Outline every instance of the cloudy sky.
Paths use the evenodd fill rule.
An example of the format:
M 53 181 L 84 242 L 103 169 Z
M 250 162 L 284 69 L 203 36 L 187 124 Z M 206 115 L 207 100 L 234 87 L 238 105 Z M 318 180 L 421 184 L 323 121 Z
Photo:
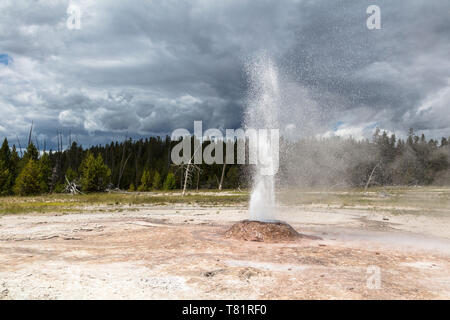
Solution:
M 37 139 L 54 146 L 58 130 L 87 146 L 122 138 L 167 134 L 176 128 L 192 129 L 194 120 L 203 120 L 205 128 L 239 128 L 241 124 L 249 85 L 245 67 L 254 56 L 263 52 L 271 57 L 278 67 L 284 103 L 280 108 L 283 118 L 281 125 L 290 128 L 310 127 L 323 135 L 352 135 L 356 137 L 370 136 L 376 126 L 402 135 L 411 127 L 432 137 L 450 136 L 450 2 L 446 0 L 371 0 L 279 0 L 275 1 L 217 0 L 144 0 L 140 1 L 86 0 L 61 1 L 53 0 L 0 0 L 0 136 L 6 136 L 15 144 L 18 138 L 24 141 L 33 120 Z M 381 30 L 368 30 L 366 9 L 372 3 L 381 8 Z M 81 8 L 81 29 L 68 29 L 68 11 L 70 4 Z

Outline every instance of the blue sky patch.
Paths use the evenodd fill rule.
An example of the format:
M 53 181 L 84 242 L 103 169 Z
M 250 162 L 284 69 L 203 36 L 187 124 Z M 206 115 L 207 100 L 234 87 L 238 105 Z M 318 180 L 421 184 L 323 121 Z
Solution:
M 367 126 L 366 128 L 369 129 L 374 129 L 380 125 L 380 123 L 378 122 L 373 122 L 373 123 Z
M 12 57 L 7 54 L 3 53 L 0 53 L 0 64 L 8 65 L 9 64 L 13 61 Z
M 340 128 L 339 127 L 343 125 L 345 123 L 342 121 L 337 121 L 333 126 L 333 130 L 336 131 Z

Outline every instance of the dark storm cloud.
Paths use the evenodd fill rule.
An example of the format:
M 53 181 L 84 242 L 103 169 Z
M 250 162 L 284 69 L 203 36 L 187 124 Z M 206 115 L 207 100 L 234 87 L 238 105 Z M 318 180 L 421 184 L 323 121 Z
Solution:
M 391 130 L 404 130 L 417 123 L 413 121 L 403 121 L 405 114 L 421 107 L 423 101 L 437 93 L 439 89 L 448 87 L 450 74 L 448 57 L 449 49 L 448 35 L 450 30 L 450 21 L 445 13 L 450 11 L 449 2 L 391 1 L 376 1 L 381 8 L 382 30 L 369 31 L 365 27 L 365 16 L 360 14 L 373 2 L 359 1 L 335 1 L 327 11 L 327 2 L 319 1 L 309 8 L 308 19 L 297 30 L 297 42 L 287 56 L 287 65 L 295 70 L 297 81 L 312 89 L 321 105 L 337 103 L 344 119 L 362 108 L 360 115 L 353 120 L 354 125 L 364 121 L 366 114 L 369 119 L 375 117 L 380 125 Z M 436 121 L 426 121 L 427 125 L 430 130 L 436 125 Z M 324 92 L 332 94 L 331 99 L 321 99 Z
M 290 117 L 284 117 L 289 125 L 308 125 L 302 118 L 309 117 L 321 125 L 309 125 L 323 134 L 352 134 L 356 136 L 369 136 L 375 125 L 401 134 L 411 126 L 433 135 L 450 134 L 450 116 L 448 110 L 450 99 L 450 25 L 448 1 L 311 1 L 307 0 L 257 1 L 71 1 L 82 9 L 81 30 L 69 30 L 66 25 L 68 1 L 33 1 L 1 1 L 0 51 L 9 57 L 11 62 L 0 64 L 0 133 L 14 140 L 17 133 L 23 140 L 33 120 L 38 137 L 54 143 L 56 131 L 71 132 L 85 145 L 107 142 L 111 139 L 170 133 L 173 129 L 183 127 L 192 130 L 193 120 L 204 120 L 204 127 L 235 128 L 241 125 L 247 86 L 244 67 L 250 57 L 263 51 L 272 56 L 281 69 L 284 90 L 289 96 L 285 100 Z M 366 7 L 374 3 L 381 7 L 382 30 L 367 30 L 366 25 Z

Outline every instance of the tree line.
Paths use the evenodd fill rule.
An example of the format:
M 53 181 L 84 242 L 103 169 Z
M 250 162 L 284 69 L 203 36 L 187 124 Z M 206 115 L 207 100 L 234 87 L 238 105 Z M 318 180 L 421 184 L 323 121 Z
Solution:
M 397 138 L 395 134 L 388 134 L 377 129 L 371 139 L 359 140 L 348 138 L 333 137 L 320 139 L 302 139 L 293 143 L 287 142 L 282 145 L 280 170 L 278 174 L 280 183 L 284 185 L 315 186 L 328 187 L 339 186 L 362 187 L 374 186 L 415 185 L 450 185 L 450 147 L 449 138 L 443 137 L 440 141 L 433 139 L 426 139 L 424 134 L 417 135 L 412 128 L 405 139 Z
M 74 186 L 82 192 L 96 192 L 117 189 L 133 191 L 168 190 L 182 189 L 186 183 L 190 189 L 233 188 L 246 188 L 250 185 L 249 174 L 253 168 L 249 165 L 227 164 L 196 164 L 196 170 L 187 170 L 190 174 L 186 174 L 186 165 L 172 165 L 170 158 L 171 149 L 179 141 L 173 141 L 167 136 L 116 142 L 85 148 L 74 141 L 64 151 L 58 137 L 58 150 L 39 150 L 30 138 L 25 151 L 19 150 L 5 138 L 0 149 L 0 195 L 32 195 L 46 193 L 56 193 L 68 191 L 68 186 Z M 394 134 L 390 135 L 377 129 L 372 139 L 360 140 L 349 138 L 311 138 L 294 141 L 280 140 L 280 167 L 277 176 L 278 184 L 282 186 L 341 186 L 366 187 L 376 185 L 411 185 L 450 184 L 450 139 L 443 138 L 439 141 L 432 139 L 427 140 L 423 134 L 419 136 L 411 129 L 406 139 L 398 139 Z M 203 142 L 202 149 L 210 142 Z
M 171 141 L 170 137 L 153 137 L 136 140 L 128 139 L 124 141 L 95 146 L 85 149 L 75 141 L 71 143 L 69 148 L 62 150 L 58 136 L 58 150 L 38 150 L 30 138 L 26 149 L 22 155 L 15 145 L 10 146 L 6 137 L 0 151 L 0 195 L 32 195 L 44 193 L 58 193 L 67 191 L 67 185 L 75 185 L 83 192 L 96 192 L 116 189 L 134 191 L 169 190 L 182 188 L 186 178 L 184 165 L 176 166 L 171 163 L 170 158 L 171 149 L 179 141 Z M 196 189 L 217 188 L 222 174 L 223 166 L 219 164 L 207 165 L 202 163 L 195 172 L 195 176 L 189 177 L 188 186 Z M 238 165 L 228 164 L 224 176 L 224 188 L 238 188 L 240 184 L 240 177 Z

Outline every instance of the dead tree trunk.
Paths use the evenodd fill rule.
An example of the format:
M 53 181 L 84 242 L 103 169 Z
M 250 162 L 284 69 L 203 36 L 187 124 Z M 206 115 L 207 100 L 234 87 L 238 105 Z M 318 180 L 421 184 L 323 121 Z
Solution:
M 225 172 L 226 164 L 226 160 L 223 165 L 221 177 L 220 182 L 218 188 L 220 192 L 222 189 L 223 183 Z
M 23 157 L 23 153 L 19 137 L 16 135 L 18 143 L 20 153 L 21 159 Z
M 182 196 L 184 196 L 186 191 L 188 178 L 189 178 L 189 174 L 191 165 L 191 160 L 190 160 L 187 165 L 185 175 L 184 184 L 182 194 Z
M 120 183 L 123 172 L 127 162 L 131 154 L 125 159 L 125 158 L 127 138 L 126 136 L 124 143 L 123 142 L 122 156 L 119 168 L 119 173 L 117 185 L 117 188 L 120 189 Z M 125 162 L 123 161 L 125 160 Z
M 200 170 L 196 165 L 192 164 L 192 160 L 193 160 L 200 146 L 194 151 L 194 152 L 193 156 L 190 159 L 187 165 L 185 175 L 184 184 L 182 194 L 183 197 L 186 193 L 187 183 L 190 178 L 192 181 L 190 173 L 191 167 L 198 171 Z
M 365 190 L 364 188 L 365 192 L 366 192 L 370 183 L 374 173 L 378 166 L 380 165 L 381 161 L 377 163 L 371 172 L 371 173 L 365 186 Z
M 66 183 L 65 192 L 68 192 L 72 194 L 72 195 L 79 194 L 85 194 L 79 190 L 79 186 L 77 185 L 75 181 L 69 181 L 67 177 L 67 176 L 65 177 Z
M 27 147 L 30 146 L 30 145 L 32 141 L 32 136 L 33 124 L 33 120 L 30 128 L 30 129 L 28 141 Z
M 52 172 L 50 186 L 50 193 L 52 193 L 56 184 L 60 182 L 62 167 L 62 138 L 60 132 L 57 132 L 57 149 L 55 166 L 52 168 Z M 70 156 L 69 154 L 69 158 L 70 160 Z
M 120 188 L 120 184 L 121 178 L 123 174 L 127 163 L 131 155 L 132 154 L 129 154 L 125 161 L 123 165 L 120 169 L 119 175 L 117 188 L 121 189 Z

